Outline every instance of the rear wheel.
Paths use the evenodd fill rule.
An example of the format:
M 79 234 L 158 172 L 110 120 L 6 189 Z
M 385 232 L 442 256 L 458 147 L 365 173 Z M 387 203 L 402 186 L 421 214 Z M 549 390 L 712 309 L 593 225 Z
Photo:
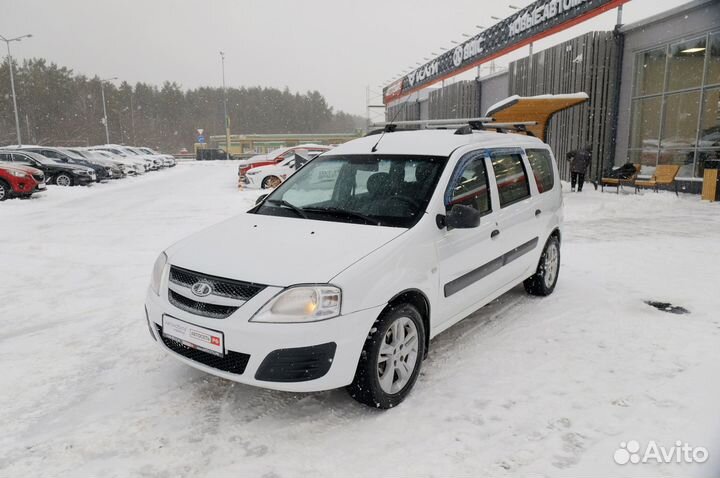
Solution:
M 9 197 L 11 190 L 9 186 L 6 182 L 0 180 L 0 201 L 4 201 L 5 200 Z
M 281 181 L 277 176 L 270 176 L 266 178 L 265 178 L 262 183 L 262 188 L 265 189 L 271 189 L 275 188 L 280 185 Z
M 56 185 L 65 187 L 70 186 L 73 184 L 72 178 L 67 174 L 63 173 L 62 173 L 55 177 L 55 183 Z
M 424 353 L 425 332 L 421 315 L 413 305 L 402 304 L 386 310 L 375 323 L 372 331 L 366 340 L 358 365 L 353 383 L 347 387 L 348 392 L 355 400 L 372 407 L 388 409 L 400 404 L 413 388 L 419 374 Z
M 524 281 L 524 287 L 529 294 L 539 296 L 546 296 L 551 294 L 554 290 L 558 279 L 560 266 L 560 244 L 557 236 L 551 236 L 548 240 L 542 254 L 535 274 Z

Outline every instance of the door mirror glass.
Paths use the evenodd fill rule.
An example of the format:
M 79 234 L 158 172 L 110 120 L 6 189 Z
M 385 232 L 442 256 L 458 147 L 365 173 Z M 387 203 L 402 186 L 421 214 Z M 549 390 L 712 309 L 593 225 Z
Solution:
M 460 204 L 453 205 L 446 218 L 446 225 L 448 229 L 468 229 L 478 227 L 480 224 L 482 214 L 476 209 L 472 207 Z
M 269 194 L 261 194 L 256 200 L 255 205 L 257 205 L 261 203 L 268 195 Z

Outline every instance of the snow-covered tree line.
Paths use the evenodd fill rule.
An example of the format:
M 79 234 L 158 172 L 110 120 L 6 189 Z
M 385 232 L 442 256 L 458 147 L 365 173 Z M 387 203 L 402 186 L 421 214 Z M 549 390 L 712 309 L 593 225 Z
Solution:
M 175 82 L 166 81 L 162 86 L 139 83 L 116 82 L 105 84 L 111 142 L 154 146 L 169 152 L 193 145 L 196 128 L 203 128 L 206 135 L 224 134 L 222 88 L 204 87 L 187 90 Z M 99 144 L 105 142 L 100 78 L 76 74 L 70 69 L 38 58 L 15 64 L 15 82 L 23 143 L 27 144 L 70 145 Z M 228 87 L 227 92 L 231 132 L 236 133 L 294 133 L 351 132 L 364 125 L 362 118 L 333 110 L 319 92 L 294 93 L 289 90 L 262 87 L 236 88 Z M 8 67 L 6 61 L 0 65 L 0 145 L 16 143 L 15 127 Z

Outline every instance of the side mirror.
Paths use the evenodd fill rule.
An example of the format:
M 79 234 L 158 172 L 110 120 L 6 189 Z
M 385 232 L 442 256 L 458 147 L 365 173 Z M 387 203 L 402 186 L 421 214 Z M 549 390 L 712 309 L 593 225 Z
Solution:
M 269 194 L 261 194 L 256 200 L 255 205 L 258 205 L 264 201 L 265 199 Z
M 470 229 L 480 226 L 481 214 L 479 211 L 472 207 L 458 204 L 455 204 L 444 219 L 444 225 L 449 229 Z

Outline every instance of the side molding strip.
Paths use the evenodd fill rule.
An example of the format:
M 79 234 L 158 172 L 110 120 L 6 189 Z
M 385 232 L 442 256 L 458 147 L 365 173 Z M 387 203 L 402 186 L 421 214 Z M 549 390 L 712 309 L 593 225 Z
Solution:
M 444 289 L 444 296 L 449 297 L 454 294 L 480 280 L 504 266 L 535 249 L 539 241 L 537 237 L 517 247 L 481 266 L 445 284 Z

